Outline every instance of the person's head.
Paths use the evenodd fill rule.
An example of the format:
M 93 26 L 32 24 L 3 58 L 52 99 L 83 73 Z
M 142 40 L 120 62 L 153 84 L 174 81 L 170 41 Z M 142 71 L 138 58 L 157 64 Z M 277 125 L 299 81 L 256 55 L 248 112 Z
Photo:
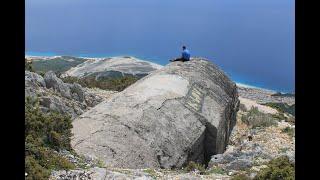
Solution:
M 186 46 L 182 46 L 182 49 L 185 50 L 186 48 Z

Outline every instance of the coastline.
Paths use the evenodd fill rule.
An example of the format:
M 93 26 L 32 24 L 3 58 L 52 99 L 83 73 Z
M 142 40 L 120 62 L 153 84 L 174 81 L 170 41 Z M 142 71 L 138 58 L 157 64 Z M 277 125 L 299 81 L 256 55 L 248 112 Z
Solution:
M 48 52 L 44 53 L 34 52 L 25 52 L 25 57 L 28 58 L 36 58 L 51 59 L 64 56 L 70 56 L 82 58 L 87 59 L 98 59 L 111 58 L 124 57 L 126 56 L 145 61 L 148 61 L 152 63 L 158 64 L 159 63 L 157 63 L 150 60 L 149 59 L 151 58 L 142 58 L 131 55 L 101 55 L 91 55 L 87 54 L 75 55 L 59 55 L 54 53 Z M 269 88 L 261 87 L 260 87 L 256 85 L 239 82 L 235 80 L 233 80 L 237 78 L 232 78 L 230 77 L 236 84 L 238 87 L 243 88 L 255 89 L 268 92 L 269 93 L 275 93 L 279 92 L 284 93 L 292 93 L 290 92 L 285 92 Z M 165 66 L 162 64 L 160 64 L 158 65 Z

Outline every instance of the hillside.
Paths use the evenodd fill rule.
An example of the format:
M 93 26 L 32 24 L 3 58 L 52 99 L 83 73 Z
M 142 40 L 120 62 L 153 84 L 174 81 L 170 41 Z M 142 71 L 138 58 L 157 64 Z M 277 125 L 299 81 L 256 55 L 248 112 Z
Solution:
M 72 67 L 76 66 L 86 61 L 88 59 L 83 58 L 68 56 L 54 56 L 50 57 L 36 56 L 26 56 L 26 59 L 30 61 L 32 61 L 33 67 L 36 72 L 40 72 L 45 73 L 49 71 L 52 71 L 58 73 L 62 73 L 68 70 Z
M 51 124 L 54 116 L 50 115 L 50 111 L 65 110 L 58 113 L 71 115 L 73 128 L 65 129 L 75 134 L 67 141 L 62 142 L 72 149 L 64 148 L 63 144 L 50 151 L 61 157 L 63 161 L 57 162 L 56 156 L 54 162 L 61 167 L 57 168 L 40 159 L 39 164 L 34 169 L 39 167 L 48 168 L 51 173 L 50 179 L 54 180 L 61 179 L 158 179 L 231 179 L 235 178 L 250 179 L 264 179 L 268 176 L 275 180 L 280 174 L 294 178 L 295 148 L 295 118 L 293 112 L 295 100 L 293 96 L 272 96 L 277 92 L 254 88 L 237 86 L 217 67 L 204 59 L 200 58 L 185 63 L 175 62 L 157 70 L 149 71 L 148 75 L 133 84 L 127 84 L 121 92 L 107 91 L 95 88 L 84 87 L 75 82 L 65 83 L 52 72 L 48 72 L 42 76 L 38 74 L 26 71 L 26 95 L 40 98 L 40 110 L 49 114 L 50 121 L 44 121 Z M 83 79 L 80 75 L 86 73 L 87 77 L 96 77 L 110 70 L 107 59 L 102 66 L 107 68 L 102 71 L 97 67 L 98 63 L 94 61 L 87 64 L 80 63 L 86 68 L 74 69 L 75 74 L 79 75 L 72 78 Z M 115 70 L 133 74 L 143 72 L 132 67 L 135 63 L 128 64 L 126 60 L 117 65 L 111 67 Z M 29 166 L 35 163 L 33 150 L 28 158 Z M 27 177 L 31 177 L 32 172 L 30 168 L 26 168 Z M 37 116 L 28 114 L 33 122 Z M 118 79 L 118 76 L 106 76 L 110 79 Z M 41 115 L 39 119 L 43 119 L 46 115 Z M 35 142 L 31 138 L 30 145 Z M 212 141 L 218 142 L 213 145 Z
M 26 56 L 26 60 L 31 61 L 33 65 L 34 70 L 39 73 L 44 73 L 50 71 L 60 74 L 64 77 L 68 77 L 69 76 L 81 78 L 89 75 L 97 77 L 121 77 L 129 75 L 134 76 L 140 78 L 146 75 L 155 70 L 162 68 L 162 66 L 148 61 L 144 61 L 136 58 L 127 56 L 121 57 L 99 58 L 73 57 L 71 56 Z
M 136 58 L 132 57 L 115 57 L 111 58 L 96 58 L 88 60 L 81 64 L 75 67 L 73 67 L 67 71 L 63 74 L 63 77 L 68 76 L 82 77 L 85 76 L 90 75 L 95 73 L 95 76 L 102 76 L 102 77 L 111 75 L 117 72 L 119 72 L 123 75 L 127 74 L 136 75 L 146 75 L 155 70 L 162 68 L 162 66 L 157 64 L 146 61 L 140 60 Z

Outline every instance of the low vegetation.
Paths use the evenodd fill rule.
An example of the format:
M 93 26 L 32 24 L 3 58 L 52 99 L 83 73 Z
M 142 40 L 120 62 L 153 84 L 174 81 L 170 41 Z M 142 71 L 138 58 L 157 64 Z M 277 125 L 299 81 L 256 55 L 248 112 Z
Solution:
M 283 133 L 287 133 L 290 137 L 294 137 L 295 135 L 295 129 L 293 128 L 287 127 L 283 129 L 282 130 Z
M 285 93 L 277 92 L 277 93 L 270 95 L 272 96 L 285 97 L 295 97 L 295 94 L 291 93 Z
M 51 70 L 55 72 L 56 73 L 62 73 L 68 70 L 72 67 L 74 67 L 86 61 L 86 59 L 73 57 L 69 56 L 60 56 L 62 57 L 58 57 L 48 60 L 33 60 L 33 66 L 35 71 L 38 72 L 44 72 L 44 73 Z
M 26 58 L 25 61 L 25 71 L 26 71 L 34 72 L 33 65 L 32 67 L 32 62 L 27 60 Z
M 287 113 L 292 115 L 295 116 L 295 104 L 291 105 L 289 105 L 286 103 L 273 103 L 269 102 L 271 103 L 265 103 L 264 105 L 271 107 L 278 110 L 279 112 L 283 113 Z
M 263 169 L 259 171 L 257 175 L 254 179 L 255 180 L 266 180 L 264 179 L 273 180 L 280 180 L 278 179 L 285 180 L 294 180 L 295 178 L 295 165 L 288 160 L 290 159 L 286 156 L 282 156 L 272 160 L 268 163 L 267 164 L 268 167 Z
M 93 88 L 99 88 L 104 90 L 121 91 L 125 89 L 127 87 L 136 82 L 139 78 L 134 76 L 128 76 L 109 78 L 97 78 L 94 76 L 87 76 L 82 78 L 72 77 L 68 76 L 70 77 L 62 78 L 62 80 L 66 83 L 77 83 L 84 87 Z
M 233 176 L 232 176 L 231 180 L 249 180 L 252 178 L 250 178 L 245 174 L 238 174 Z
M 205 175 L 214 174 L 226 174 L 226 171 L 222 168 L 215 166 L 213 167 L 204 173 Z
M 70 117 L 66 116 L 53 112 L 46 114 L 42 113 L 39 108 L 38 101 L 30 98 L 26 98 L 25 103 L 25 170 L 27 174 L 26 179 L 31 179 L 35 180 L 42 179 L 48 179 L 50 174 L 51 170 L 68 169 L 72 169 L 76 166 L 70 162 L 66 159 L 56 152 L 62 149 L 71 150 L 70 140 L 71 134 L 71 130 L 72 126 Z
M 184 169 L 186 172 L 197 171 L 198 171 L 202 174 L 205 173 L 206 169 L 204 165 L 202 164 L 197 163 L 193 161 L 190 161 Z
M 257 107 L 252 107 L 246 114 L 241 117 L 241 121 L 250 126 L 253 128 L 262 127 L 267 127 L 275 125 L 277 125 L 277 119 L 275 118 L 270 114 L 263 113 L 259 111 Z
M 156 179 L 157 178 L 157 174 L 155 170 L 153 169 L 144 169 L 143 172 L 149 174 L 152 178 Z

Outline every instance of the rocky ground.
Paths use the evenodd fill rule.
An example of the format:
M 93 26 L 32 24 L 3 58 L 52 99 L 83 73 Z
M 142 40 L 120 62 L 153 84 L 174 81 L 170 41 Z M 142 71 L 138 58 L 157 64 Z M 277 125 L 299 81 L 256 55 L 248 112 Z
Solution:
M 93 89 L 85 88 L 80 85 L 76 83 L 71 84 L 65 83 L 60 79 L 51 71 L 47 72 L 43 77 L 39 74 L 28 71 L 25 71 L 25 96 L 28 97 L 39 100 L 40 107 L 43 112 L 54 111 L 64 114 L 70 115 L 73 119 L 75 118 L 104 100 L 108 98 L 116 92 L 112 91 L 106 91 L 98 89 Z
M 228 180 L 239 174 L 245 174 L 252 179 L 256 176 L 258 172 L 267 167 L 267 162 L 277 157 L 284 156 L 288 156 L 291 162 L 295 163 L 295 136 L 294 134 L 295 124 L 291 122 L 286 122 L 285 119 L 279 119 L 275 125 L 267 127 L 261 127 L 253 128 L 242 122 L 241 117 L 247 114 L 251 107 L 257 107 L 259 111 L 268 114 L 278 114 L 278 111 L 270 107 L 262 105 L 259 103 L 272 102 L 281 102 L 294 103 L 294 98 L 282 97 L 273 98 L 270 93 L 263 92 L 262 95 L 257 95 L 261 90 L 252 90 L 240 91 L 240 102 L 244 108 L 240 108 L 237 114 L 237 122 L 231 134 L 227 148 L 223 154 L 219 154 L 212 156 L 207 168 L 203 170 L 196 169 L 192 170 L 184 168 L 171 170 L 159 169 L 122 169 L 109 167 L 97 160 L 83 157 L 79 157 L 68 152 L 64 152 L 64 156 L 69 157 L 71 160 L 79 162 L 79 168 L 69 171 L 56 171 L 52 172 L 51 180 L 74 179 L 95 179 L 99 180 L 110 179 L 120 180 L 125 179 L 215 179 Z M 293 134 L 290 134 L 284 130 L 288 128 L 293 130 Z M 267 97 L 267 100 L 263 100 L 263 97 Z M 287 113 L 285 117 L 289 116 Z
M 252 88 L 244 86 L 240 84 L 238 84 L 237 83 L 239 96 L 244 98 L 256 101 L 258 103 L 262 104 L 270 102 L 277 103 L 286 103 L 290 105 L 295 104 L 295 97 L 271 96 L 277 93 L 278 92 L 270 90 L 258 88 Z
M 237 123 L 232 132 L 229 143 L 226 150 L 223 154 L 219 154 L 212 157 L 207 169 L 204 171 L 195 170 L 187 172 L 184 168 L 176 170 L 152 169 L 123 169 L 107 167 L 103 164 L 97 165 L 96 160 L 87 160 L 87 168 L 68 171 L 59 171 L 53 172 L 51 178 L 52 180 L 57 179 L 96 179 L 98 180 L 111 179 L 119 180 L 126 179 L 204 179 L 227 180 L 238 174 L 247 174 L 248 176 L 253 178 L 260 170 L 267 167 L 266 163 L 272 159 L 284 155 L 289 157 L 290 161 L 294 162 L 295 158 L 294 154 L 295 150 L 295 141 L 294 136 L 289 135 L 283 131 L 286 127 L 295 128 L 295 125 L 284 121 L 279 121 L 276 126 L 265 127 L 253 129 L 249 127 L 240 120 L 242 116 L 248 112 L 240 110 L 237 116 Z M 249 140 L 248 136 L 252 136 L 252 140 Z
M 294 121 L 289 121 L 285 120 L 286 117 L 295 118 L 288 114 L 283 114 L 279 116 L 279 111 L 263 104 L 268 102 L 279 103 L 295 104 L 295 97 L 273 96 L 276 92 L 262 89 L 243 86 L 237 84 L 240 103 L 240 109 L 237 114 L 236 124 L 232 131 L 226 150 L 223 154 L 217 154 L 211 157 L 207 169 L 197 163 L 195 168 L 186 167 L 173 169 L 134 169 L 114 168 L 106 165 L 100 160 L 89 157 L 81 156 L 74 152 L 65 151 L 55 152 L 66 158 L 76 165 L 77 169 L 69 170 L 53 171 L 50 178 L 52 180 L 72 179 L 76 180 L 80 179 L 84 180 L 91 179 L 99 180 L 112 179 L 191 179 L 230 179 L 239 174 L 245 174 L 251 178 L 255 177 L 258 172 L 267 167 L 267 162 L 280 156 L 288 156 L 291 162 L 295 163 L 295 126 Z M 57 111 L 63 114 L 68 114 L 75 119 L 92 108 L 103 101 L 108 99 L 118 93 L 114 91 L 107 91 L 95 88 L 94 89 L 82 87 L 78 83 L 71 84 L 65 83 L 50 71 L 43 76 L 29 71 L 25 71 L 25 93 L 27 97 L 38 98 L 41 110 L 45 112 L 52 111 Z M 252 127 L 243 122 L 242 117 L 247 115 L 249 111 L 252 107 L 257 107 L 258 111 L 263 113 L 280 117 L 274 126 L 252 128 Z M 145 64 L 141 61 L 139 65 L 148 66 L 151 64 Z M 124 69 L 130 69 L 131 66 L 126 65 Z M 127 63 L 128 58 L 123 57 Z M 92 60 L 93 65 L 96 61 Z M 155 70 L 160 67 L 154 67 Z M 119 68 L 116 64 L 114 67 Z

